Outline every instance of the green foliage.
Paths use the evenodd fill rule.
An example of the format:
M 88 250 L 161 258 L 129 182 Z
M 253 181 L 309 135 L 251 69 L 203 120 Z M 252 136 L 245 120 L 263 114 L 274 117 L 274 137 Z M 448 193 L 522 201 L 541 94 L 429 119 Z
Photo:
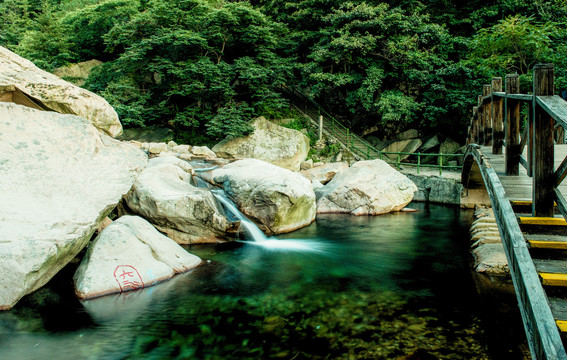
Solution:
M 76 61 L 85 61 L 95 58 L 101 60 L 107 60 L 111 59 L 109 52 L 105 52 L 104 36 L 113 28 L 123 26 L 133 16 L 138 12 L 139 0 L 111 0 L 99 1 L 84 7 L 79 7 L 74 10 L 69 12 L 62 18 L 61 23 L 65 25 L 69 30 L 69 41 L 75 45 L 77 56 Z
M 291 68 L 289 61 L 279 58 L 274 52 L 278 45 L 277 37 L 285 33 L 285 28 L 269 19 L 246 3 L 214 2 L 195 0 L 179 2 L 148 1 L 146 10 L 135 15 L 123 26 L 115 25 L 105 37 L 108 51 L 123 51 L 119 58 L 113 61 L 113 66 L 116 70 L 116 78 L 110 78 L 102 90 L 111 97 L 121 116 L 129 118 L 134 124 L 157 122 L 175 127 L 179 131 L 187 131 L 191 128 L 198 129 L 213 138 L 232 137 L 250 133 L 249 120 L 266 109 L 277 109 L 288 105 L 276 90 L 288 74 Z M 122 98 L 123 85 L 116 89 L 115 82 L 130 84 L 127 90 L 137 88 L 137 95 L 132 93 L 135 98 Z M 152 109 L 154 116 L 140 118 L 145 114 L 137 109 Z
M 488 73 L 498 73 L 503 71 L 507 73 L 517 72 L 523 74 L 529 72 L 537 62 L 550 62 L 554 56 L 554 44 L 556 40 L 565 37 L 565 32 L 561 30 L 557 23 L 537 23 L 531 18 L 518 15 L 499 21 L 496 25 L 479 30 L 471 43 L 471 50 L 470 58 L 478 63 L 480 67 Z
M 377 107 L 377 111 L 381 116 L 382 123 L 393 123 L 408 122 L 416 114 L 420 107 L 420 105 L 411 97 L 405 95 L 401 92 L 396 90 L 391 91 L 386 91 L 382 92 L 380 99 L 376 105 Z
M 53 8 L 46 0 L 42 4 L 41 13 L 39 13 L 33 22 L 30 22 L 29 28 L 21 35 L 22 37 L 15 49 L 15 51 L 24 57 L 34 59 L 36 65 L 47 70 L 51 70 L 57 67 L 65 65 L 73 59 L 73 52 L 71 44 L 69 41 L 69 30 L 62 24 L 58 21 Z
M 22 0 L 3 0 L 0 4 L 0 13 L 2 16 L 0 23 L 0 45 L 13 49 L 18 43 L 25 32 L 31 24 L 28 1 Z
M 287 117 L 290 105 L 280 92 L 281 85 L 297 86 L 355 131 L 379 126 L 377 136 L 382 138 L 412 127 L 424 131 L 448 133 L 454 138 L 464 135 L 470 112 L 483 83 L 511 72 L 519 72 L 523 92 L 528 90 L 532 66 L 538 62 L 553 62 L 556 67 L 556 89 L 567 89 L 567 37 L 563 25 L 567 20 L 567 2 L 563 0 L 537 0 L 530 2 L 518 0 L 472 0 L 464 3 L 453 0 L 434 0 L 423 2 L 413 0 L 359 1 L 304 0 L 276 1 L 187 0 L 175 2 L 154 0 L 2 0 L 0 4 L 0 43 L 48 70 L 69 63 L 97 58 L 106 62 L 92 73 L 85 86 L 106 98 L 117 110 L 125 126 L 166 126 L 174 129 L 177 136 L 191 143 L 212 143 L 226 136 L 238 136 L 251 132 L 249 121 L 260 114 L 273 119 Z

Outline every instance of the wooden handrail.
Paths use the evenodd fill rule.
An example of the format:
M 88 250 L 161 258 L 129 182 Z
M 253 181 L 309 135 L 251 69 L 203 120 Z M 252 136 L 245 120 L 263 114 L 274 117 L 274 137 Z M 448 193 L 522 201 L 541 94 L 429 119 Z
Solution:
M 567 103 L 560 97 L 556 95 L 549 96 L 537 96 L 536 99 L 537 104 L 543 108 L 562 128 L 567 128 Z
M 465 165 L 468 174 L 473 161 L 477 163 L 490 198 L 508 261 L 510 272 L 513 282 L 527 338 L 533 358 L 546 360 L 557 359 L 566 360 L 567 356 L 564 348 L 553 316 L 547 302 L 547 298 L 541 284 L 533 262 L 527 248 L 526 242 L 508 198 L 498 176 L 478 147 L 473 144 L 468 146 L 465 155 Z M 463 177 L 463 185 L 469 181 Z M 467 175 L 463 171 L 463 176 Z

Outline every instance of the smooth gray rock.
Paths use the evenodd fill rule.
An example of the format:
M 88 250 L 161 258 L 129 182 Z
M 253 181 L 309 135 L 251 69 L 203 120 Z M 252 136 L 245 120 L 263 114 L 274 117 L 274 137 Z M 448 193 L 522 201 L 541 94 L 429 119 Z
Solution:
M 446 138 L 440 146 L 440 148 L 439 153 L 446 154 L 454 154 L 458 153 L 460 148 L 461 148 L 461 145 L 455 141 L 449 138 Z
M 75 287 L 77 296 L 82 299 L 87 299 L 109 294 L 129 291 L 149 287 L 171 278 L 176 274 L 185 272 L 198 266 L 201 262 L 200 258 L 189 253 L 174 241 L 160 233 L 147 221 L 140 217 L 127 215 L 121 217 L 103 230 L 90 245 L 87 252 L 74 276 Z
M 36 110 L 15 104 L 0 102 L 0 194 L 0 274 L 0 309 L 9 309 L 23 296 L 41 287 L 81 251 L 101 223 L 131 186 L 138 174 L 147 165 L 147 156 L 135 146 L 115 140 L 97 130 L 89 121 L 77 116 Z
M 410 129 L 398 134 L 397 134 L 396 138 L 399 140 L 404 140 L 417 139 L 419 136 L 419 131 L 415 129 Z
M 349 167 L 348 163 L 344 162 L 335 162 L 333 163 L 326 163 L 316 167 L 306 170 L 300 171 L 300 174 L 312 181 L 316 180 L 323 185 L 327 183 L 338 173 L 343 171 Z
M 85 82 L 92 70 L 94 68 L 104 63 L 101 62 L 101 61 L 94 59 L 86 61 L 68 65 L 54 69 L 53 74 L 61 78 L 66 78 L 66 80 L 78 86 L 83 86 Z
M 376 215 L 400 210 L 412 200 L 417 188 L 412 181 L 382 160 L 372 160 L 370 161 L 360 161 L 355 163 L 349 168 L 336 175 L 329 183 L 317 191 L 317 213 L 350 213 L 356 215 Z
M 95 127 L 113 137 L 120 135 L 122 131 L 122 126 L 114 109 L 101 97 L 89 91 L 76 86 L 36 67 L 32 62 L 23 58 L 3 47 L 0 47 L 0 86 L 13 85 L 20 91 L 51 110 L 64 114 L 71 114 L 80 116 L 91 122 Z
M 133 213 L 143 217 L 152 223 L 155 227 L 180 244 L 205 243 L 215 243 L 227 240 L 226 232 L 229 225 L 227 220 L 210 191 L 205 188 L 198 188 L 190 184 L 190 180 L 193 170 L 189 163 L 174 156 L 151 158 L 147 167 L 136 180 L 130 191 L 124 198 L 128 207 Z
M 233 139 L 226 139 L 215 145 L 212 149 L 219 157 L 233 159 L 254 158 L 294 171 L 299 171 L 301 163 L 305 160 L 308 154 L 310 146 L 308 137 L 296 130 L 290 129 L 271 123 L 263 117 L 259 117 L 252 124 L 255 130 L 252 134 L 247 136 Z
M 193 146 L 191 149 L 191 153 L 197 156 L 200 156 L 210 158 L 215 158 L 218 156 L 213 151 L 206 146 Z
M 257 222 L 258 226 L 265 232 L 272 234 L 289 232 L 305 226 L 314 221 L 316 213 L 315 195 L 310 181 L 298 173 L 255 159 L 247 159 L 237 161 L 210 172 L 209 177 L 217 184 L 222 185 L 226 193 L 235 203 L 241 212 Z
M 418 148 L 422 145 L 422 141 L 419 139 L 410 139 L 406 140 L 397 141 L 391 144 L 381 151 L 388 152 L 395 152 L 412 153 L 416 152 Z M 397 161 L 398 157 L 398 154 L 385 154 L 392 160 Z M 409 157 L 409 155 L 399 155 L 399 160 L 403 160 Z
M 461 200 L 461 192 L 463 188 L 462 184 L 457 180 L 446 178 L 439 176 L 422 175 L 406 174 L 416 185 L 418 189 L 413 200 L 416 201 L 459 205 Z

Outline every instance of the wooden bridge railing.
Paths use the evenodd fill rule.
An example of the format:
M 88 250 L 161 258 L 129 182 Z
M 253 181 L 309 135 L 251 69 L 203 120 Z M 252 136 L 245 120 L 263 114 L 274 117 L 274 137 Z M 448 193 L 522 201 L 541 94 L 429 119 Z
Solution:
M 544 291 L 542 287 L 523 235 L 509 200 L 496 172 L 488 163 L 478 146 L 473 144 L 466 149 L 464 169 L 470 174 L 473 158 L 476 163 L 491 200 L 492 206 L 501 235 L 502 241 L 508 261 L 511 276 L 518 301 L 523 323 L 533 360 L 566 360 L 567 356 Z
M 512 176 L 519 175 L 519 163 L 525 167 L 529 176 L 533 177 L 532 215 L 539 217 L 553 217 L 555 202 L 563 216 L 567 219 L 567 202 L 557 188 L 567 176 L 567 157 L 555 171 L 554 166 L 554 143 L 564 143 L 565 130 L 567 126 L 567 103 L 560 97 L 554 94 L 554 64 L 539 64 L 534 67 L 533 78 L 533 89 L 531 94 L 521 94 L 518 74 L 510 74 L 505 77 L 505 92 L 502 91 L 502 78 L 496 77 L 492 79 L 492 84 L 483 86 L 483 95 L 478 97 L 478 105 L 473 108 L 473 115 L 469 128 L 468 144 L 491 145 L 494 154 L 502 153 L 503 146 L 505 147 L 506 167 L 506 174 Z M 522 136 L 520 137 L 521 106 L 527 106 L 527 119 Z M 521 155 L 527 145 L 527 159 Z

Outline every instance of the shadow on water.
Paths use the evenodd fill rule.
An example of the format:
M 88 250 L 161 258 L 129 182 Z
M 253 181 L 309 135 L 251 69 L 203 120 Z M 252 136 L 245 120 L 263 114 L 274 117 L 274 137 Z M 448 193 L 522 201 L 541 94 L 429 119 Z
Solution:
M 49 358 L 66 359 L 393 359 L 500 359 L 495 354 L 512 353 L 505 350 L 498 353 L 488 347 L 487 336 L 490 332 L 479 319 L 482 313 L 468 266 L 468 228 L 473 214 L 455 208 L 411 204 L 420 210 L 414 213 L 396 213 L 373 217 L 342 215 L 319 215 L 315 223 L 297 231 L 268 239 L 264 242 L 236 242 L 206 246 L 189 246 L 188 250 L 206 260 L 203 266 L 157 286 L 129 293 L 108 296 L 79 303 L 72 295 L 72 289 L 58 289 L 55 297 L 43 306 L 29 297 L 12 311 L 0 313 L 0 358 L 27 359 Z

